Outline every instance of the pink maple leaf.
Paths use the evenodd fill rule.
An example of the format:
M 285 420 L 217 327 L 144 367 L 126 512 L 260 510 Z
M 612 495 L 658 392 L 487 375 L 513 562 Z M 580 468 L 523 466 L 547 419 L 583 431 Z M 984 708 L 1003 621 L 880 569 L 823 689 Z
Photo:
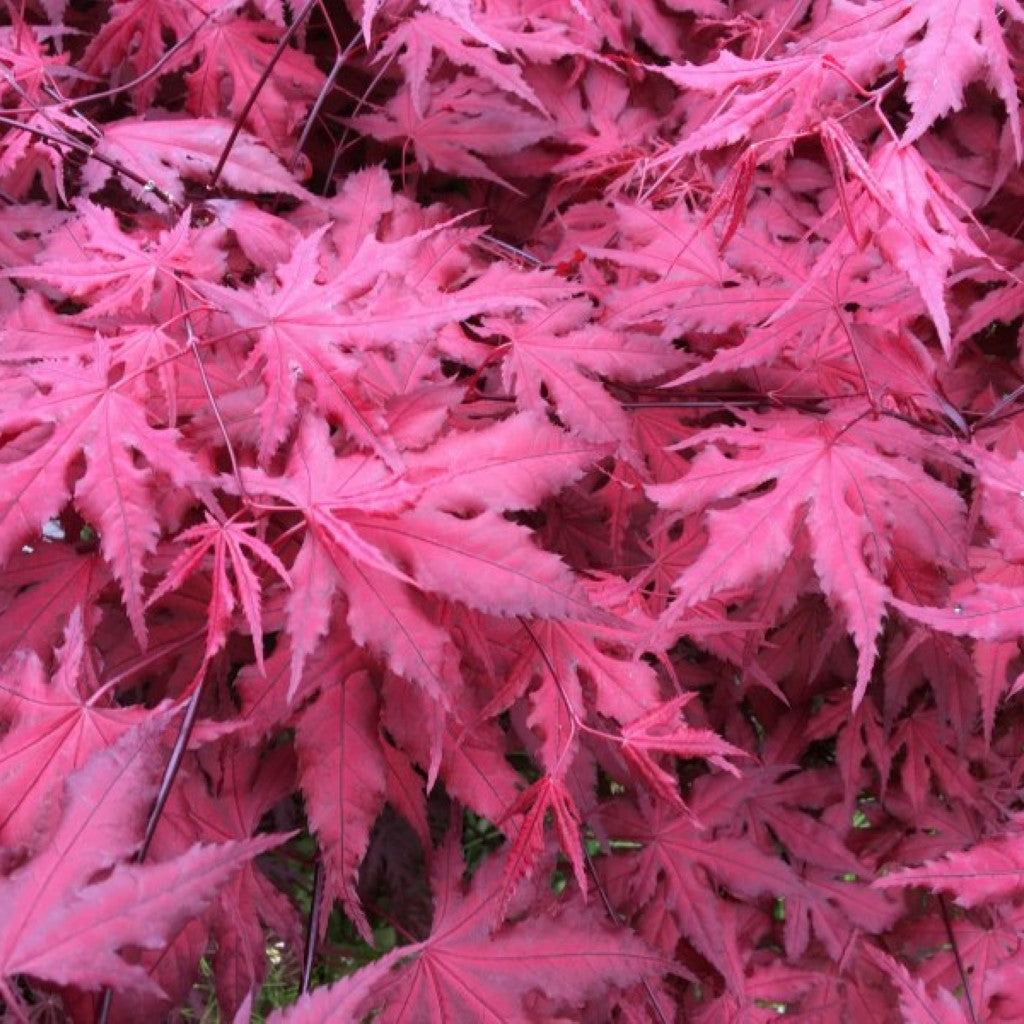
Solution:
M 19 443 L 6 442 L 7 461 L 5 494 L 0 501 L 0 564 L 28 537 L 35 535 L 46 522 L 61 511 L 73 488 L 68 482 L 73 461 L 85 455 L 85 470 L 73 484 L 74 504 L 99 533 L 102 551 L 121 587 L 133 629 L 141 641 L 146 635 L 142 589 L 145 557 L 154 550 L 160 533 L 155 487 L 159 473 L 181 486 L 200 478 L 200 468 L 178 443 L 178 431 L 151 426 L 145 408 L 126 394 L 125 381 L 118 378 L 108 343 L 99 337 L 90 362 L 84 367 L 68 362 L 34 364 L 29 371 L 34 384 L 19 404 L 0 411 L 0 429 Z

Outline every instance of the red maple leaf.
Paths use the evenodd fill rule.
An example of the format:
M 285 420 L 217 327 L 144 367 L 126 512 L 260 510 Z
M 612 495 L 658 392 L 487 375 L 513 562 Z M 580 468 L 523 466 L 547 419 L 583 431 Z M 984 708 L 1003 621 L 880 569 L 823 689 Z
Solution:
M 157 865 L 129 866 L 118 862 L 134 849 L 142 816 L 152 797 L 151 781 L 160 753 L 154 737 L 166 720 L 157 717 L 96 754 L 68 780 L 61 822 L 34 856 L 0 882 L 4 904 L 10 911 L 0 932 L 0 974 L 5 980 L 20 974 L 90 990 L 109 985 L 159 994 L 159 990 L 143 969 L 118 955 L 127 946 L 153 948 L 160 945 L 215 895 L 219 886 L 248 859 L 282 842 L 279 836 L 267 836 L 245 842 L 193 847 L 181 856 Z M 23 1006 L 7 981 L 0 981 L 0 995 L 16 1013 Z
M 492 933 L 498 890 L 495 877 L 502 867 L 498 858 L 478 869 L 467 891 L 462 884 L 463 863 L 457 835 L 451 834 L 435 858 L 433 880 L 435 899 L 433 928 L 428 939 L 402 949 L 404 963 L 376 985 L 367 1006 L 384 1004 L 380 1020 L 408 1024 L 433 1024 L 462 1019 L 498 1024 L 524 1018 L 524 996 L 537 989 L 571 1007 L 581 1005 L 585 997 L 661 973 L 668 965 L 633 936 L 611 930 L 602 920 L 575 901 L 535 919 L 502 925 Z

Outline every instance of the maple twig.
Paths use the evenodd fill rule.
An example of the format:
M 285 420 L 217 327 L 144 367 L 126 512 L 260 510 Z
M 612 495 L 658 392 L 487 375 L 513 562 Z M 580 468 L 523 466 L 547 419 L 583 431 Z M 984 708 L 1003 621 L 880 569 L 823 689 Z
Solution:
M 151 646 L 135 660 L 108 679 L 86 702 L 87 707 L 96 706 L 106 694 L 124 684 L 128 679 L 176 651 L 187 650 L 192 644 L 205 636 L 207 631 L 204 627 L 184 635 L 173 641 L 157 646 Z
M 876 414 L 889 418 L 897 420 L 922 430 L 934 436 L 949 437 L 955 432 L 951 429 L 942 430 L 937 426 L 899 412 L 891 409 L 879 409 Z
M 733 406 L 746 407 L 756 407 L 775 404 L 768 397 L 732 400 L 719 399 L 699 400 L 672 400 L 645 402 L 620 402 L 621 406 L 625 409 L 711 409 L 727 411 Z
M 970 1024 L 979 1024 L 970 987 L 970 978 L 962 959 L 957 938 L 953 929 L 946 898 L 944 894 L 938 892 L 937 897 L 943 924 L 949 940 L 957 970 L 960 977 L 964 992 Z
M 49 113 L 49 106 L 45 108 L 29 96 L 15 77 L 5 68 L 0 65 L 0 74 L 6 81 L 9 87 L 21 97 L 26 105 L 22 107 L 12 108 L 5 108 L 8 114 L 34 114 L 42 118 L 58 133 L 65 133 L 64 127 L 53 120 Z M 98 129 L 85 118 L 80 118 L 90 130 L 98 134 Z M 54 94 L 48 85 L 42 85 L 43 91 Z
M 976 431 L 989 424 L 1003 418 L 1008 414 L 1003 411 L 1024 394 L 1024 384 L 1021 384 L 1012 392 L 1001 399 L 989 410 L 980 416 L 974 424 L 974 430 Z
M 569 716 L 573 734 L 569 738 L 563 750 L 559 752 L 558 768 L 568 752 L 575 737 L 576 730 L 595 731 L 590 729 L 582 722 L 576 709 L 571 702 L 557 671 L 548 654 L 540 642 L 528 620 L 520 614 L 518 620 L 540 655 L 549 673 Z M 554 774 L 555 768 L 549 774 Z
M 318 856 L 314 865 L 313 882 L 310 900 L 310 908 L 305 931 L 300 991 L 304 993 L 308 992 L 311 984 L 316 955 L 321 912 L 324 890 L 324 871 L 322 859 Z
M 528 252 L 499 238 L 492 233 L 485 231 L 478 237 L 478 242 L 484 242 L 511 256 L 525 265 L 544 268 L 550 266 L 542 260 Z
M 316 120 L 336 80 L 347 60 L 358 46 L 360 37 L 356 34 L 343 51 L 338 53 L 330 71 L 307 117 L 301 133 L 296 143 L 292 157 L 288 165 L 290 171 L 294 169 L 304 148 Z
M 803 0 L 795 0 L 784 17 L 780 19 L 771 38 L 761 47 L 759 37 L 758 44 L 755 48 L 754 55 L 759 59 L 766 59 L 768 53 L 780 40 L 784 34 L 790 31 L 794 19 L 798 12 L 802 13 L 806 10 Z
M 199 22 L 172 45 L 148 68 L 134 78 L 102 91 L 91 93 L 74 100 L 62 99 L 61 103 L 70 105 L 72 109 L 77 106 L 115 97 L 124 92 L 136 88 L 160 73 L 163 68 L 176 54 L 187 46 L 206 26 L 212 18 L 212 13 L 205 13 Z
M 41 112 L 54 108 L 69 109 L 72 113 L 88 122 L 76 107 L 115 97 L 124 92 L 132 90 L 160 73 L 164 66 L 192 41 L 207 25 L 213 16 L 206 12 L 197 23 L 172 45 L 148 68 L 134 78 L 107 89 L 87 94 L 77 98 L 66 97 L 60 94 L 55 81 L 51 80 L 50 87 L 43 87 L 52 97 L 54 102 L 44 107 L 30 102 L 30 106 L 5 108 L 8 113 L 21 113 L 30 111 Z
M 599 895 L 606 912 L 614 925 L 621 928 L 625 923 L 615 909 L 602 882 L 599 877 L 591 854 L 584 842 L 583 847 L 584 858 L 595 888 Z M 660 1024 L 669 1024 L 647 978 L 643 977 L 642 982 L 648 1000 Z
M 176 738 L 175 743 L 161 779 L 155 799 L 147 820 L 142 842 L 132 861 L 140 865 L 147 856 L 163 811 L 171 792 L 195 724 L 206 678 L 207 664 L 204 660 L 193 682 L 193 689 L 185 708 L 185 713 Z M 112 1004 L 113 992 L 109 988 L 104 991 L 97 1017 L 97 1024 L 107 1024 Z
M 267 64 L 235 119 L 230 133 L 224 145 L 207 187 L 211 190 L 215 188 L 221 174 L 245 121 L 258 99 L 274 68 L 302 24 L 309 15 L 317 0 L 306 0 L 305 4 L 296 15 L 279 41 Z
M 392 52 L 363 92 L 358 98 L 356 104 L 349 117 L 350 119 L 356 117 L 364 105 L 369 103 L 368 97 L 382 79 L 396 58 L 396 54 Z M 346 125 L 335 147 L 332 158 L 325 176 L 324 187 L 325 193 L 333 177 L 336 167 L 341 155 L 344 151 L 350 128 Z M 403 169 L 404 167 L 404 148 L 403 150 Z
M 85 143 L 66 133 L 61 137 L 37 127 L 0 115 L 0 124 L 28 133 L 55 146 L 65 146 L 70 150 L 89 159 L 93 159 L 102 164 L 148 191 L 152 192 L 162 201 L 180 214 L 183 210 L 182 205 L 170 195 L 150 180 L 127 167 L 122 162 L 96 151 L 93 146 Z
M 230 436 L 228 432 L 210 383 L 196 339 L 189 312 L 185 303 L 182 282 L 176 273 L 179 301 L 182 307 L 182 315 L 186 333 L 186 343 L 195 360 L 208 402 L 224 441 L 234 477 L 242 500 L 248 504 L 250 500 L 240 473 L 239 465 Z
M 109 1016 L 112 1005 L 113 993 L 111 989 L 108 988 L 103 990 L 101 997 L 96 1019 L 97 1024 L 108 1024 Z
M 136 862 L 141 863 L 147 856 L 163 811 L 166 804 L 193 731 L 199 707 L 205 688 L 208 664 L 205 660 L 193 682 L 193 689 L 185 708 L 185 713 L 169 759 L 162 777 L 154 803 L 148 818 L 142 843 L 135 857 Z
M 17 1024 L 29 1024 L 29 1017 L 26 1012 L 22 1001 L 12 990 L 8 984 L 6 978 L 0 977 L 0 1000 L 11 1012 L 19 1023 Z

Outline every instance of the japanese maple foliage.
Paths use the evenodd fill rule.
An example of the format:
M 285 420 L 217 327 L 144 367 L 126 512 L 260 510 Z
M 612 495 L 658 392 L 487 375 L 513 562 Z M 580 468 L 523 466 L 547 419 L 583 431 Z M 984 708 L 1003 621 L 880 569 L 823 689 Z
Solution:
M 0 21 L 0 990 L 4 1020 L 176 1021 L 215 998 L 224 1021 L 325 1022 L 693 1021 L 1006 1022 L 1024 1019 L 1024 757 L 1024 361 L 1024 175 L 1019 93 L 1024 72 L 1024 8 L 1015 0 L 572 0 L 7 0 Z M 294 1006 L 275 1006 L 260 992 L 273 960 L 293 988 Z

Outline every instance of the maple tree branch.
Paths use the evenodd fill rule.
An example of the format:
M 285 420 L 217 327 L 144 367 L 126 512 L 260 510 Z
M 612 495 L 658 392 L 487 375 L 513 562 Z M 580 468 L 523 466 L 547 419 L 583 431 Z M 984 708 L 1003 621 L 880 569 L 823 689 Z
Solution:
M 319 0 L 307 0 L 282 36 L 266 66 L 251 90 L 245 102 L 235 119 L 230 133 L 223 147 L 218 160 L 212 172 L 207 186 L 209 190 L 215 189 L 220 176 L 246 120 L 256 103 L 272 72 L 302 24 Z
M 322 860 L 318 855 L 314 866 L 313 881 L 310 899 L 310 908 L 305 928 L 300 991 L 305 994 L 310 989 L 316 957 L 324 891 L 325 873 Z
M 113 990 L 109 988 L 105 988 L 102 992 L 96 1018 L 96 1024 L 108 1024 L 110 1012 L 112 1008 L 113 994 Z
M 204 687 L 209 665 L 204 661 L 197 673 L 192 685 L 192 691 L 184 708 L 185 712 L 170 756 L 161 779 L 154 803 L 147 820 L 142 843 L 134 859 L 138 863 L 144 861 L 152 844 L 163 811 L 169 798 L 197 718 L 200 703 L 204 693 Z
M 0 74 L 7 82 L 9 86 L 24 102 L 25 106 L 18 108 L 4 108 L 8 116 L 16 114 L 34 114 L 44 119 L 57 133 L 65 134 L 64 128 L 52 119 L 49 113 L 49 106 L 45 108 L 31 98 L 13 75 L 0 64 Z M 98 135 L 98 130 L 87 119 L 81 118 L 90 130 Z M 50 85 L 42 85 L 43 91 L 51 92 Z
M 954 959 L 966 1000 L 968 1017 L 970 1024 L 979 1024 L 978 1019 L 971 992 L 970 977 L 963 962 L 958 941 L 953 928 L 946 897 L 942 892 L 936 894 L 944 927 L 951 946 Z
M 29 1024 L 30 1019 L 26 1011 L 23 1000 L 13 991 L 5 978 L 0 977 L 0 1000 L 14 1016 L 19 1024 Z
M 557 670 L 527 619 L 523 615 L 518 615 L 517 619 L 527 634 L 543 661 L 564 705 L 573 727 L 573 732 L 577 729 L 584 729 L 589 730 L 580 719 L 566 692 Z M 569 747 L 569 746 L 559 753 L 559 765 Z M 570 745 L 574 737 L 570 737 Z
M 68 134 L 58 137 L 44 130 L 1 115 L 0 123 L 14 129 L 26 132 L 57 147 L 64 146 L 72 151 L 89 159 L 93 159 L 106 166 L 155 195 L 179 214 L 183 211 L 183 207 L 171 196 L 153 182 L 127 167 L 121 162 L 95 150 L 92 145 L 84 143 Z
M 61 99 L 62 103 L 70 105 L 72 109 L 78 105 L 94 103 L 115 97 L 125 92 L 136 88 L 154 77 L 159 75 L 165 65 L 169 62 L 195 38 L 196 38 L 213 18 L 213 13 L 205 12 L 195 26 L 178 39 L 148 68 L 134 78 L 102 91 L 90 93 L 75 99 Z
M 383 78 L 397 57 L 393 51 L 378 70 L 374 77 L 357 99 L 356 104 L 350 116 L 354 117 L 358 115 L 363 106 L 369 103 L 369 96 Z M 325 195 L 333 178 L 339 160 L 345 149 L 350 129 L 346 124 L 336 145 L 324 179 L 324 189 Z M 403 150 L 403 175 L 404 173 L 404 148 Z
M 170 756 L 164 770 L 153 805 L 147 819 L 142 842 L 133 858 L 133 863 L 140 864 L 145 860 L 154 839 L 158 825 L 184 757 L 198 714 L 199 705 L 204 692 L 204 684 L 208 667 L 205 659 L 193 682 L 192 692 L 184 708 L 184 715 Z M 97 1024 L 108 1024 L 114 992 L 108 987 L 103 993 L 97 1018 Z
M 301 133 L 296 143 L 292 157 L 288 165 L 290 170 L 294 170 L 311 133 L 314 124 L 337 78 L 351 54 L 357 49 L 361 39 L 357 33 L 342 52 L 338 53 L 323 85 L 307 117 Z
M 500 254 L 512 257 L 524 266 L 530 266 L 538 268 L 545 268 L 550 267 L 544 261 L 521 248 L 499 238 L 491 232 L 487 231 L 481 233 L 477 240 L 478 244 L 484 243 L 498 249 Z M 486 248 L 482 244 L 481 248 Z
M 991 409 L 984 413 L 974 422 L 973 429 L 976 431 L 1009 415 L 1016 415 L 1020 410 L 1005 411 L 1024 394 L 1024 384 L 1021 384 L 1009 394 L 1003 396 Z
M 592 856 L 585 842 L 583 848 L 583 855 L 594 886 L 600 897 L 606 913 L 615 927 L 623 927 L 624 922 L 615 909 L 607 892 L 599 876 Z M 647 978 L 645 976 L 641 981 L 649 1004 L 652 1008 L 660 1024 L 669 1024 Z
M 187 346 L 194 357 L 207 399 L 224 441 L 234 478 L 243 502 L 249 503 L 250 499 L 240 472 L 239 465 L 232 442 L 208 377 L 193 327 L 190 314 L 185 301 L 184 292 L 180 276 L 175 274 L 179 299 L 182 309 L 182 317 L 186 332 Z

